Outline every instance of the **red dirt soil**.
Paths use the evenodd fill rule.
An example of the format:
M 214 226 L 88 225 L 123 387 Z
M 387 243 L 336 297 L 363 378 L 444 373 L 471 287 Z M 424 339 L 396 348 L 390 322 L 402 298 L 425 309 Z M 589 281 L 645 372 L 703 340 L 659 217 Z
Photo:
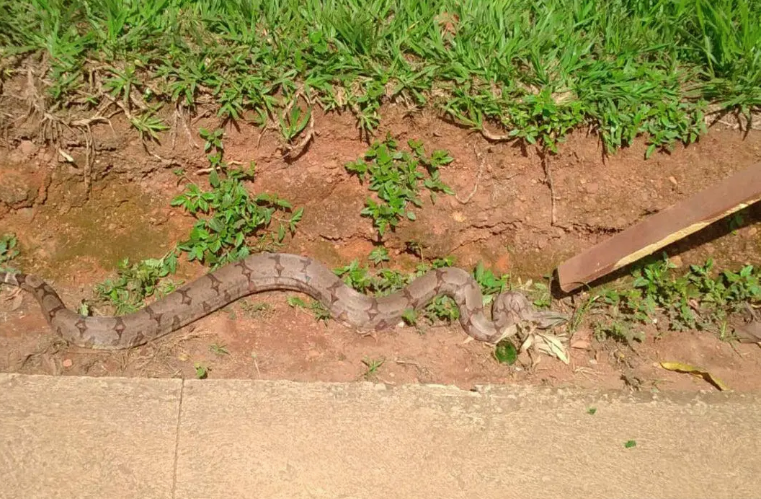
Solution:
M 702 379 L 663 370 L 658 363 L 667 360 L 699 365 L 739 392 L 761 388 L 761 349 L 758 345 L 723 342 L 711 333 L 669 333 L 629 347 L 609 342 L 597 343 L 584 326 L 575 334 L 570 366 L 543 355 L 534 367 L 524 355 L 513 368 L 496 362 L 488 345 L 469 342 L 458 324 L 418 331 L 411 326 L 364 337 L 331 321 L 319 324 L 310 313 L 287 306 L 284 292 L 250 297 L 151 344 L 124 352 L 98 352 L 67 346 L 50 331 L 32 297 L 0 293 L 0 372 L 141 376 L 196 376 L 196 365 L 207 367 L 209 377 L 344 381 L 367 378 L 386 383 L 450 383 L 465 387 L 488 383 L 534 383 L 609 388 L 632 386 L 642 389 L 681 390 L 714 389 Z M 389 132 L 402 143 L 413 138 L 422 140 L 427 150 L 446 149 L 456 160 L 441 170 L 442 178 L 458 196 L 441 196 L 434 207 L 427 198 L 416 222 L 406 221 L 384 240 L 395 267 L 408 268 L 418 261 L 404 249 L 408 240 L 421 244 L 425 258 L 455 255 L 458 267 L 470 268 L 480 260 L 496 271 L 539 280 L 566 258 L 741 169 L 761 162 L 761 133 L 714 128 L 697 144 L 644 159 L 644 140 L 607 158 L 597 138 L 577 132 L 561 145 L 559 154 L 548 158 L 556 204 L 554 216 L 545 166 L 535 150 L 510 143 L 488 143 L 480 135 L 447 123 L 432 114 L 388 106 L 377 138 Z M 45 277 L 72 307 L 93 296 L 93 285 L 113 275 L 117 260 L 160 257 L 187 234 L 194 219 L 168 204 L 191 181 L 206 186 L 206 177 L 196 173 L 207 165 L 202 149 L 193 146 L 182 127 L 162 135 L 162 145 L 148 144 L 149 152 L 125 122 L 117 120 L 93 129 L 96 152 L 89 197 L 83 181 L 86 159 L 84 143 L 76 133 L 65 137 L 61 146 L 74 161 L 68 163 L 55 147 L 35 144 L 35 127 L 28 123 L 11 130 L 0 159 L 0 233 L 16 232 L 23 252 L 12 266 Z M 242 163 L 256 162 L 257 179 L 249 188 L 278 194 L 304 209 L 303 221 L 282 251 L 306 254 L 334 267 L 367 257 L 375 238 L 371 220 L 359 216 L 368 192 L 342 165 L 361 156 L 368 146 L 360 139 L 352 116 L 333 114 L 316 116 L 317 135 L 304 154 L 294 161 L 285 162 L 276 133 L 243 124 L 226 127 L 225 159 Z M 723 269 L 760 261 L 759 209 L 752 206 L 744 217 L 745 226 L 732 232 L 724 220 L 667 249 L 678 264 L 701 263 L 711 255 Z M 188 280 L 205 273 L 200 266 L 182 262 L 180 278 Z M 217 122 L 203 117 L 189 124 L 191 130 L 218 127 Z M 557 301 L 554 307 L 571 311 L 576 296 Z M 367 363 L 385 360 L 375 372 L 368 372 Z

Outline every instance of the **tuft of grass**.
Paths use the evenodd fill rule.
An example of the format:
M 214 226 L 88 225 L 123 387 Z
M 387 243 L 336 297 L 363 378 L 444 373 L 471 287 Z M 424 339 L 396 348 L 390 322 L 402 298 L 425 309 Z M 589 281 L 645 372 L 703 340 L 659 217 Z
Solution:
M 211 345 L 210 344 L 209 351 L 219 356 L 228 355 L 229 355 L 229 351 L 227 349 L 225 345 L 217 344 L 219 343 L 215 343 Z
M 287 300 L 288 305 L 292 307 L 297 307 L 306 310 L 311 311 L 317 321 L 327 323 L 331 316 L 329 310 L 320 302 L 316 300 L 312 300 L 308 303 L 299 297 L 297 296 L 290 296 Z
M 367 367 L 363 376 L 366 380 L 371 380 L 376 378 L 379 370 L 385 362 L 385 358 L 373 359 L 366 357 L 361 362 Z

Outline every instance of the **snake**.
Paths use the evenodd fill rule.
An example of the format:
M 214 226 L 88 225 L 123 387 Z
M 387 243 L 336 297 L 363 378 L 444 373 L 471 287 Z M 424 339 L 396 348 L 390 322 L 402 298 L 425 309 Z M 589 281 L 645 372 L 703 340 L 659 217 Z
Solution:
M 51 286 L 38 276 L 21 273 L 0 272 L 0 283 L 16 287 L 32 294 L 38 303 L 51 329 L 70 344 L 91 349 L 116 350 L 138 346 L 175 331 L 245 296 L 268 291 L 294 291 L 304 293 L 321 302 L 339 323 L 366 332 L 381 331 L 396 326 L 408 310 L 419 311 L 440 294 L 453 298 L 459 310 L 459 321 L 467 335 L 478 341 L 496 343 L 515 333 L 519 324 L 529 322 L 539 328 L 550 328 L 568 320 L 563 314 L 545 310 L 537 311 L 526 296 L 516 290 L 499 293 L 492 301 L 492 319 L 487 316 L 482 292 L 478 283 L 467 271 L 454 267 L 435 268 L 414 279 L 404 288 L 383 296 L 366 295 L 353 289 L 329 268 L 312 258 L 288 253 L 258 253 L 228 264 L 208 273 L 134 312 L 118 316 L 83 316 L 69 309 Z

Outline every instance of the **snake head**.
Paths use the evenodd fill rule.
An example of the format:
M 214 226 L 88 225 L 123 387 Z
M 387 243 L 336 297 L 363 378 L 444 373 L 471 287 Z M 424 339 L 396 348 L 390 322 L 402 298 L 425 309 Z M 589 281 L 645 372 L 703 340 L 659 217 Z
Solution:
M 543 329 L 549 329 L 563 324 L 569 321 L 569 316 L 561 313 L 550 310 L 544 311 L 534 311 L 531 318 L 538 328 Z
M 527 297 L 522 293 L 515 291 L 510 291 L 501 294 L 496 298 L 493 307 L 494 318 L 499 328 L 511 324 L 518 324 L 522 322 L 529 322 L 539 329 L 548 329 L 560 325 L 569 321 L 569 316 L 550 310 L 537 311 Z

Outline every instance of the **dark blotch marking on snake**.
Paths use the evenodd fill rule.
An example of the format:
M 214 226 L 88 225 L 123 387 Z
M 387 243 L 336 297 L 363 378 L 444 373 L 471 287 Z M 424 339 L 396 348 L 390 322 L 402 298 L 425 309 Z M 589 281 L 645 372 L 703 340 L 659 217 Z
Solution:
M 378 304 L 377 300 L 374 300 L 371 306 L 366 312 L 371 321 L 375 319 L 379 314 L 380 312 L 378 308 Z
M 405 288 L 402 291 L 403 295 L 407 300 L 409 303 L 411 308 L 416 309 L 418 308 L 418 302 L 413 296 L 409 289 Z
M 188 296 L 188 290 L 177 290 L 176 292 L 182 296 L 182 298 L 181 303 L 184 304 L 188 305 L 192 305 L 192 300 L 193 299 Z
M 61 305 L 57 305 L 56 307 L 52 308 L 48 311 L 48 315 L 51 320 L 53 319 L 58 312 L 65 309 L 65 306 Z
M 86 321 L 85 321 L 84 317 L 82 317 L 75 323 L 75 327 L 79 330 L 80 335 L 79 333 L 80 338 L 83 338 L 84 334 L 87 329 Z
M 379 331 L 382 330 L 386 329 L 390 327 L 389 323 L 384 319 L 378 322 L 375 326 L 375 330 Z
M 116 320 L 116 324 L 114 328 L 114 330 L 117 334 L 120 340 L 121 340 L 122 335 L 126 328 L 126 326 L 122 318 L 120 317 L 116 317 L 115 320 Z
M 144 309 L 148 315 L 151 320 L 155 321 L 157 325 L 160 325 L 163 314 L 157 313 L 149 306 L 146 306 Z
M 330 304 L 331 306 L 340 300 L 337 294 L 338 290 L 345 286 L 343 282 L 340 279 L 336 278 L 336 281 L 332 285 L 327 288 L 330 293 Z
M 233 264 L 234 266 L 239 268 L 242 275 L 246 278 L 248 290 L 251 292 L 256 292 L 256 286 L 253 281 L 252 276 L 253 270 L 246 265 L 245 260 L 241 259 Z
M 220 287 L 222 283 L 217 277 L 210 273 L 211 274 L 206 274 L 206 276 L 211 282 L 210 287 L 218 296 L 220 293 Z
M 282 277 L 282 274 L 285 268 L 282 264 L 281 262 L 281 258 L 279 254 L 274 254 L 276 255 L 271 255 L 270 258 L 271 259 L 275 262 L 275 266 L 274 267 L 276 271 L 278 277 Z

